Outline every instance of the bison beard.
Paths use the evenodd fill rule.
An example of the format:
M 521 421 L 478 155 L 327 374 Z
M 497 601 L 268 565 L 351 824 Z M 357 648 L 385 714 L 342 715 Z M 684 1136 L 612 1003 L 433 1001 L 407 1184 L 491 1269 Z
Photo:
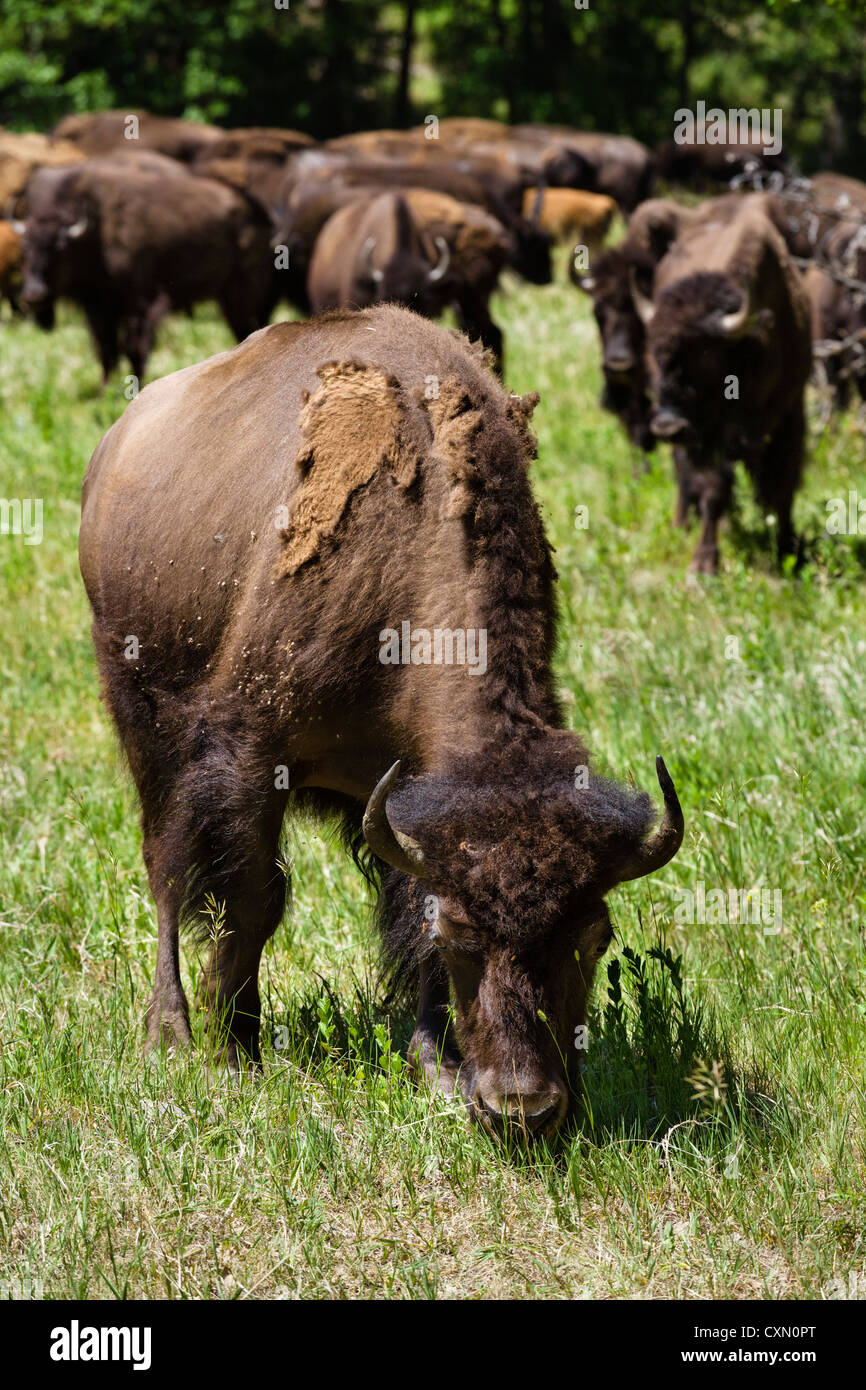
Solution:
M 574 1029 L 583 1022 L 595 967 L 612 934 L 603 896 L 618 883 L 657 869 L 677 851 L 684 827 L 673 787 L 660 763 L 666 817 L 652 835 L 649 796 L 588 776 L 588 753 L 577 735 L 563 729 L 553 692 L 554 572 L 526 472 L 535 448 L 526 423 L 536 399 L 509 397 L 467 343 L 400 309 L 388 306 L 260 330 L 239 347 L 148 386 L 98 445 L 85 478 L 80 551 L 104 693 L 140 793 L 146 864 L 160 924 L 156 978 L 147 1020 L 149 1046 L 190 1040 L 189 1017 L 178 968 L 178 927 L 199 924 L 209 893 L 225 908 L 225 930 L 211 948 L 200 1001 L 217 1054 L 234 1065 L 259 1057 L 258 961 L 284 910 L 286 887 L 277 859 L 285 812 L 334 817 L 377 886 L 385 960 L 397 976 L 419 984 L 419 1019 L 408 1055 L 418 1074 L 448 1092 L 458 1086 L 472 1114 L 493 1128 L 512 1120 L 530 1132 L 549 1132 L 564 1120 L 578 1081 Z M 405 615 L 430 628 L 486 628 L 489 666 L 480 677 L 455 666 L 382 666 L 377 634 Z M 449 1028 L 449 993 L 456 1002 L 456 1034 Z M 138 637 L 138 656 L 128 659 L 130 632 Z M 432 377 L 440 386 L 433 400 L 424 391 Z

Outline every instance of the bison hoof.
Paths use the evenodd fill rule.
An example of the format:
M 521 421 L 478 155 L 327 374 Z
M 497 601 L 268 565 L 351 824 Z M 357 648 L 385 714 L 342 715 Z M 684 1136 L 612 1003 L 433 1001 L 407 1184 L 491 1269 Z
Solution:
M 423 1084 L 449 1098 L 457 1094 L 457 1081 L 461 1060 L 447 1041 L 430 1034 L 416 1031 L 410 1041 L 407 1057 L 410 1073 L 419 1084 Z
M 689 575 L 700 575 L 717 576 L 719 568 L 719 559 L 717 551 L 698 551 L 693 558 L 689 567 Z
M 164 1049 L 170 1053 L 189 1047 L 192 1041 L 189 1023 L 185 1011 L 163 1011 L 158 1015 L 149 1016 L 147 1023 L 147 1037 L 145 1045 L 145 1056 L 150 1056 Z

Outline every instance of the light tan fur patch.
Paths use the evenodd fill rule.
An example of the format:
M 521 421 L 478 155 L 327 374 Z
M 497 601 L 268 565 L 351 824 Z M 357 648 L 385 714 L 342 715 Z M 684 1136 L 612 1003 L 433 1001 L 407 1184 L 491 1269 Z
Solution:
M 433 425 L 434 446 L 436 453 L 446 467 L 452 487 L 451 503 L 447 513 L 452 517 L 466 516 L 472 504 L 473 494 L 478 476 L 475 464 L 476 438 L 484 427 L 483 416 L 466 389 L 460 382 L 454 381 L 440 384 L 438 398 L 425 402 Z
M 288 527 L 282 532 L 285 547 L 281 570 L 291 574 L 316 555 L 323 540 L 334 533 L 354 493 L 370 481 L 382 466 L 388 466 L 402 489 L 410 486 L 416 477 L 422 452 L 417 423 L 413 427 L 400 383 L 386 376 L 380 369 L 352 361 L 326 364 L 317 370 L 323 385 L 306 399 L 299 419 L 305 442 L 295 461 L 305 478 L 296 495 Z

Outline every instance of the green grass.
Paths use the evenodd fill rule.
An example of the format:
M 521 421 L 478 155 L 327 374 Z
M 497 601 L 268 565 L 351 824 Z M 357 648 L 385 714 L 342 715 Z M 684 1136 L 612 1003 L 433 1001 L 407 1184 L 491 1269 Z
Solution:
M 661 873 L 610 896 L 619 945 L 607 976 L 600 971 L 587 1056 L 586 1109 L 577 1132 L 527 1153 L 494 1145 L 455 1109 L 411 1088 L 401 1054 L 412 1020 L 384 1017 L 375 993 L 366 888 L 323 831 L 292 830 L 295 907 L 265 954 L 264 1073 L 236 1082 L 209 1074 L 199 1054 L 148 1065 L 141 1060 L 142 1021 L 155 963 L 155 917 L 141 860 L 136 801 L 100 702 L 75 548 L 80 480 L 92 448 L 124 405 L 122 372 L 100 400 L 97 367 L 79 317 L 65 310 L 53 336 L 19 323 L 0 327 L 0 495 L 44 498 L 43 544 L 1 536 L 0 785 L 0 1279 L 55 1297 L 826 1297 L 842 1287 L 866 1293 L 863 1180 L 866 963 L 863 940 L 866 627 L 861 541 L 825 534 L 826 498 L 866 489 L 866 448 L 851 416 L 814 435 L 796 519 L 808 538 L 809 563 L 798 577 L 779 576 L 767 559 L 766 526 L 742 485 L 717 581 L 684 582 L 693 537 L 674 530 L 672 470 L 664 449 L 644 474 L 616 422 L 599 409 L 599 351 L 586 299 L 561 284 L 541 290 L 513 285 L 499 299 L 514 390 L 540 389 L 536 482 L 559 566 L 562 621 L 557 670 L 569 721 L 585 734 L 602 768 L 656 792 L 652 758 L 663 751 L 685 806 L 687 834 L 679 857 Z M 734 923 L 680 924 L 677 890 L 714 887 L 782 891 L 781 930 Z M 165 324 L 150 374 L 161 375 L 231 345 L 213 312 Z M 588 529 L 574 528 L 574 507 L 588 507 Z M 186 956 L 188 985 L 200 966 Z

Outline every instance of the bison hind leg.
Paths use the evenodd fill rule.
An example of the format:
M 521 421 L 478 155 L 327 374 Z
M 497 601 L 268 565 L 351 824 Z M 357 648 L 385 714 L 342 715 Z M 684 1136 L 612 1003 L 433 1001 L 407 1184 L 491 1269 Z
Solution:
M 790 554 L 798 555 L 798 542 L 793 528 L 792 513 L 793 500 L 801 478 L 805 435 L 805 421 L 802 398 L 784 418 L 754 466 L 753 475 L 756 492 L 761 506 L 777 516 L 776 546 L 779 560 Z

